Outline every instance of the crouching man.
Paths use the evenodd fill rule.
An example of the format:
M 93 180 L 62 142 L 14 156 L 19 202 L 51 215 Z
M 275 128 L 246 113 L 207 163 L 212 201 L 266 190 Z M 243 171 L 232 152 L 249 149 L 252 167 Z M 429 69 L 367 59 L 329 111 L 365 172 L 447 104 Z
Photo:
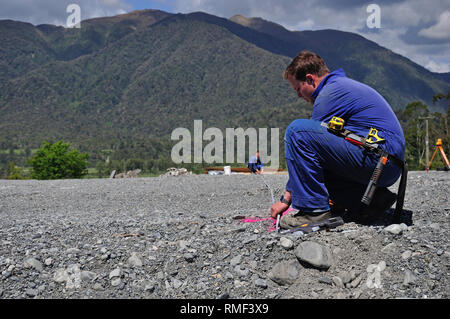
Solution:
M 396 202 L 396 195 L 390 192 L 387 188 L 395 183 L 401 174 L 401 168 L 389 161 L 378 183 L 379 187 L 370 206 L 362 206 L 361 200 L 378 161 L 379 157 L 364 150 L 329 132 L 320 122 L 328 122 L 334 117 L 345 119 L 345 128 L 360 136 L 367 136 L 371 128 L 378 129 L 378 136 L 385 140 L 379 145 L 389 153 L 403 160 L 405 152 L 405 141 L 402 129 L 391 107 L 379 93 L 367 85 L 348 78 L 341 68 L 331 73 L 324 61 L 316 53 L 302 50 L 294 59 L 285 71 L 283 76 L 297 93 L 298 97 L 313 105 L 312 119 L 297 119 L 288 126 L 285 135 L 285 156 L 289 174 L 289 178 L 284 194 L 280 201 L 271 206 L 271 217 L 276 218 L 292 205 L 293 210 L 282 218 L 280 224 L 281 228 L 290 228 L 306 223 L 317 222 L 332 217 L 338 207 L 356 216 L 366 216 L 382 213 L 391 207 Z

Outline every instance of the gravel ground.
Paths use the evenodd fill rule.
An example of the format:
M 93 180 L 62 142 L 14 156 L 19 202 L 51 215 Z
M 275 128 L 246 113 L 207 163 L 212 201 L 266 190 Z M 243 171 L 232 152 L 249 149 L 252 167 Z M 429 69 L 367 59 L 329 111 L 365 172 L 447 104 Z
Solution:
M 446 172 L 410 172 L 403 216 L 404 225 L 388 225 L 392 210 L 381 216 L 379 222 L 366 226 L 351 221 L 331 232 L 318 232 L 303 236 L 290 236 L 269 232 L 271 221 L 245 223 L 233 218 L 237 216 L 268 217 L 271 200 L 270 193 L 259 176 L 215 176 L 201 175 L 113 180 L 107 179 L 47 181 L 0 181 L 0 298 L 9 299 L 36 298 L 95 298 L 177 299 L 232 298 L 297 298 L 379 298 L 449 298 L 450 251 L 449 246 L 449 199 L 450 174 Z M 266 175 L 265 179 L 274 191 L 275 199 L 280 197 L 287 180 L 286 175 Z

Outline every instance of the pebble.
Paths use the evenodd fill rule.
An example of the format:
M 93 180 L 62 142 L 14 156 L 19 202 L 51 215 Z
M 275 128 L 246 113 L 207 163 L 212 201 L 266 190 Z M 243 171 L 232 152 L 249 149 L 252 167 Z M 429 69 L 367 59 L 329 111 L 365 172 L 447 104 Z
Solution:
M 94 280 L 97 276 L 98 275 L 94 272 L 88 271 L 81 271 L 80 277 L 82 281 L 89 282 Z
M 301 267 L 297 260 L 288 260 L 290 261 L 285 261 L 277 263 L 268 274 L 268 278 L 270 279 L 279 285 L 283 286 L 292 284 L 296 281 L 300 274 Z
M 332 279 L 333 282 L 335 286 L 337 286 L 339 288 L 344 288 L 344 284 L 341 278 L 337 276 L 333 276 Z
M 119 286 L 122 282 L 120 278 L 115 277 L 115 279 L 114 277 L 111 281 L 111 286 L 115 287 Z
M 325 284 L 332 285 L 333 281 L 331 278 L 327 277 L 320 277 L 318 281 L 320 282 L 318 283 L 323 283 Z
M 179 280 L 175 278 L 172 281 L 172 287 L 175 289 L 179 289 L 183 284 L 184 283 Z
M 254 281 L 255 286 L 265 289 L 268 287 L 267 282 L 265 279 L 262 279 L 260 278 Z
M 40 272 L 43 270 L 43 266 L 41 262 L 34 258 L 28 258 L 24 263 L 24 267 L 27 268 L 32 268 Z
M 417 279 L 415 275 L 409 270 L 405 270 L 404 275 L 404 279 L 403 283 L 406 287 L 407 286 L 414 283 Z
M 366 282 L 366 286 L 369 288 L 382 288 L 381 275 L 381 274 L 386 268 L 386 263 L 385 261 L 381 261 L 377 264 L 372 264 L 368 265 L 367 270 L 368 276 Z
M 401 256 L 403 260 L 405 260 L 411 258 L 412 254 L 413 253 L 409 250 L 408 250 L 404 252 L 403 252 Z
M 230 260 L 230 264 L 233 268 L 234 267 L 239 264 L 241 263 L 242 257 L 243 256 L 240 255 L 236 256 Z
M 143 263 L 141 259 L 140 260 L 140 255 L 136 252 L 132 252 L 130 257 L 128 259 L 128 264 L 133 267 L 142 267 L 143 265 Z
M 280 244 L 284 249 L 289 250 L 294 247 L 294 242 L 290 239 L 285 237 L 281 237 L 280 240 Z
M 116 277 L 120 277 L 121 276 L 121 272 L 120 268 L 118 268 L 114 269 L 114 270 L 110 272 L 109 277 L 109 279 L 112 279 Z
M 37 296 L 39 292 L 37 291 L 39 290 L 35 289 L 30 288 L 25 290 L 27 291 L 25 292 L 28 297 L 33 297 Z
M 392 224 L 384 228 L 383 231 L 391 234 L 398 235 L 402 234 L 404 230 L 405 231 L 408 228 L 406 224 L 402 223 L 403 224 Z
M 242 265 L 239 265 L 235 266 L 234 270 L 237 275 L 241 277 L 246 277 L 250 274 L 250 270 L 248 268 L 242 267 L 240 266 Z

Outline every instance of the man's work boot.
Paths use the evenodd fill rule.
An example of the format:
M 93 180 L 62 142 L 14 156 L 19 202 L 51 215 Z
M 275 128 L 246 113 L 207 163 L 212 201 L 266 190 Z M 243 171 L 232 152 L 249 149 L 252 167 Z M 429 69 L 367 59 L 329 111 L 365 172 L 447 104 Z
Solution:
M 285 229 L 289 229 L 306 224 L 317 223 L 315 222 L 320 222 L 327 219 L 332 217 L 331 212 L 329 211 L 317 213 L 305 213 L 297 210 L 293 210 L 284 216 L 280 219 L 280 227 Z

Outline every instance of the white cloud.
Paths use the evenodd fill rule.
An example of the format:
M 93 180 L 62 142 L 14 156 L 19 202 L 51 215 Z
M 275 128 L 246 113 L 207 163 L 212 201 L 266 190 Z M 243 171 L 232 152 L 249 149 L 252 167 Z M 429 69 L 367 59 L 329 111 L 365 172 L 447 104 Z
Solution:
M 442 73 L 443 72 L 450 72 L 450 63 L 448 62 L 439 63 L 432 60 L 429 60 L 425 67 L 431 71 L 434 72 Z
M 66 11 L 68 5 L 73 3 L 79 5 L 81 9 L 81 19 L 84 20 L 91 18 L 105 16 L 111 16 L 128 12 L 133 8 L 125 0 L 98 0 L 94 1 L 90 0 L 42 0 L 38 1 L 32 0 L 0 0 L 0 19 L 9 19 L 31 23 L 35 25 L 42 24 L 46 24 L 65 25 L 69 15 Z
M 392 1 L 376 0 L 372 2 L 364 0 L 359 1 L 347 0 L 340 1 L 328 0 L 204 0 L 174 0 L 174 7 L 177 12 L 187 13 L 194 11 L 201 11 L 227 18 L 239 13 L 247 17 L 258 17 L 275 22 L 291 30 L 310 30 L 333 29 L 357 33 L 425 67 L 436 69 L 437 64 L 442 69 L 448 70 L 448 65 L 445 61 L 449 51 L 445 43 L 437 43 L 431 44 L 421 40 L 416 36 L 420 26 L 433 24 L 430 28 L 422 31 L 419 35 L 441 40 L 447 39 L 450 35 L 450 16 L 441 12 L 450 7 L 450 0 L 400 0 Z M 381 11 L 381 28 L 377 33 L 361 31 L 366 30 L 366 22 L 368 15 L 366 8 L 371 3 L 379 4 Z M 415 43 L 405 43 L 405 36 L 415 36 Z M 433 50 L 427 50 L 423 48 L 433 48 Z M 435 64 L 430 63 L 431 59 Z
M 450 11 L 445 11 L 440 15 L 437 23 L 428 28 L 420 30 L 418 34 L 425 37 L 436 39 L 450 39 Z

